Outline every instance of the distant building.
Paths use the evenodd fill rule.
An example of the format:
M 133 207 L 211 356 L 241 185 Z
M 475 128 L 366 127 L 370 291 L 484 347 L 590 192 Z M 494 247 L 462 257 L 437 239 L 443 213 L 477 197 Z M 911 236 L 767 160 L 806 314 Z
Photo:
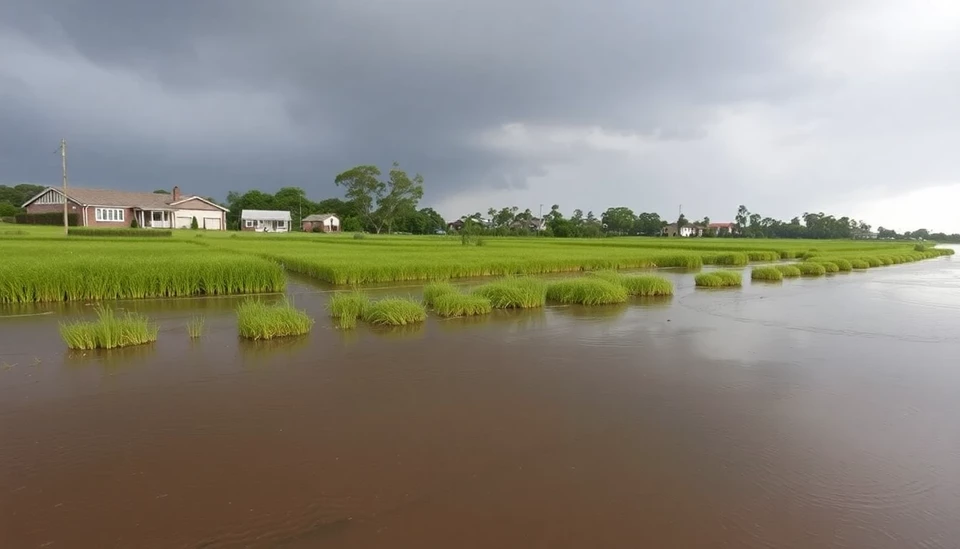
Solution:
M 339 218 L 334 214 L 313 214 L 302 219 L 302 230 L 305 232 L 313 232 L 316 230 L 319 232 L 339 232 L 341 231 Z
M 703 235 L 703 230 L 701 227 L 687 224 L 678 229 L 677 223 L 672 223 L 665 226 L 661 231 L 661 235 L 673 237 L 674 236 L 687 237 L 698 237 Z
M 735 223 L 723 222 L 718 223 L 711 223 L 708 225 L 708 229 L 713 231 L 718 236 L 726 236 L 736 234 L 740 231 L 738 227 Z
M 278 211 L 270 210 L 242 210 L 241 215 L 241 231 L 270 232 L 289 232 L 292 220 L 290 212 L 283 210 Z

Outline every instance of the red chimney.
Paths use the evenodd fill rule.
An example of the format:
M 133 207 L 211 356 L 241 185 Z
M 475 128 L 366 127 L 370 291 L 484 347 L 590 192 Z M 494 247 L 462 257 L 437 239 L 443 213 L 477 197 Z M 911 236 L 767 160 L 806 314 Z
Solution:
M 179 186 L 175 186 L 173 187 L 172 196 L 172 202 L 176 202 L 180 200 L 180 191 Z

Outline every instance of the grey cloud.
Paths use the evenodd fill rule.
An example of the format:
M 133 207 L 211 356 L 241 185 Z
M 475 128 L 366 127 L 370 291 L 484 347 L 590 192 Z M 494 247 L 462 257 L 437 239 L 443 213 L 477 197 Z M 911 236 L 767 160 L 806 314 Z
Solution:
M 715 154 L 696 155 L 720 107 L 742 104 L 788 105 L 832 91 L 843 76 L 797 72 L 793 57 L 828 16 L 870 6 L 871 2 L 825 2 L 600 0 L 591 2 L 398 0 L 291 2 L 174 0 L 161 2 L 38 0 L 18 7 L 0 22 L 0 37 L 26 50 L 42 52 L 47 60 L 75 58 L 104 73 L 78 73 L 78 87 L 95 90 L 105 75 L 121 75 L 143 85 L 131 87 L 127 100 L 154 116 L 130 116 L 131 105 L 114 104 L 113 112 L 83 114 L 87 104 L 66 91 L 42 104 L 30 86 L 50 79 L 42 64 L 0 67 L 0 119 L 15 129 L 0 136 L 0 177 L 17 180 L 50 181 L 51 166 L 45 152 L 64 134 L 74 142 L 75 165 L 86 182 L 122 187 L 169 186 L 171 180 L 186 180 L 206 194 L 224 196 L 227 190 L 302 185 L 317 197 L 336 193 L 331 180 L 338 171 L 359 163 L 387 164 L 395 160 L 427 177 L 429 201 L 441 201 L 468 190 L 523 188 L 531 176 L 550 177 L 551 166 L 576 164 L 585 151 L 572 147 L 559 158 L 479 146 L 477 136 L 511 122 L 538 127 L 595 127 L 691 143 L 688 171 L 669 166 L 684 155 L 639 160 L 620 172 L 596 175 L 611 182 L 602 200 L 615 200 L 618 178 L 649 182 L 643 196 L 655 206 L 674 202 L 677 182 L 690 189 L 704 183 L 705 209 L 730 207 L 717 202 L 716 182 L 698 183 L 706 174 L 726 179 L 725 184 L 750 195 L 750 173 L 718 166 Z M 554 203 L 581 198 L 567 186 L 554 186 Z M 829 192 L 830 186 L 813 183 L 807 192 Z M 56 114 L 64 110 L 77 114 L 66 119 Z M 941 175 L 957 167 L 947 161 Z

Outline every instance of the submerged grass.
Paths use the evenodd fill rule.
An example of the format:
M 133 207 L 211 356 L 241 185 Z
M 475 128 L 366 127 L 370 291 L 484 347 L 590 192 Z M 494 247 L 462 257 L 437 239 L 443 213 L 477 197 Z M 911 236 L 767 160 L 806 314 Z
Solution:
M 328 303 L 328 309 L 332 317 L 339 318 L 350 317 L 357 318 L 361 318 L 371 302 L 369 296 L 362 292 L 358 291 L 352 291 L 348 292 L 337 292 L 332 295 Z
M 779 281 L 783 279 L 784 275 L 778 268 L 770 266 L 764 267 L 756 267 L 751 270 L 751 279 L 756 280 Z
M 799 268 L 792 264 L 787 265 L 777 265 L 773 267 L 780 271 L 783 277 L 800 277 L 802 274 Z
M 478 287 L 472 293 L 486 298 L 491 302 L 492 307 L 497 309 L 516 308 L 531 308 L 542 307 L 546 302 L 547 285 L 542 281 L 530 278 L 507 278 Z
M 742 285 L 742 276 L 739 272 L 725 271 L 713 271 L 696 275 L 695 280 L 696 287 L 737 287 Z
M 432 306 L 437 315 L 444 317 L 457 317 L 483 315 L 492 312 L 492 305 L 489 299 L 479 295 L 455 293 L 445 293 L 434 297 Z
M 572 303 L 587 305 L 596 305 L 618 303 L 624 303 L 628 297 L 627 291 L 622 285 L 596 277 L 583 277 L 552 282 L 547 287 L 547 299 L 567 304 Z
M 442 296 L 460 294 L 459 289 L 447 281 L 440 281 L 431 283 L 425 286 L 423 290 L 423 299 L 425 304 L 430 307 L 434 306 L 436 299 Z
M 423 303 L 409 298 L 386 298 L 371 303 L 364 312 L 363 320 L 376 325 L 400 326 L 422 322 L 426 319 L 426 310 Z
M 88 350 L 95 349 L 110 349 L 127 346 L 144 344 L 156 341 L 159 329 L 155 323 L 150 322 L 146 316 L 138 313 L 128 312 L 118 315 L 111 309 L 97 306 L 97 320 L 91 321 L 78 321 L 70 323 L 64 323 L 60 325 L 60 334 L 70 349 Z
M 240 304 L 237 309 L 239 333 L 242 338 L 257 340 L 267 340 L 280 337 L 303 335 L 309 332 L 314 322 L 305 312 L 297 309 L 288 301 L 284 300 L 274 304 L 268 304 L 258 299 L 248 299 Z
M 824 266 L 818 263 L 807 261 L 802 262 L 793 265 L 798 268 L 803 276 L 822 276 L 826 274 L 826 270 Z
M 196 339 L 202 336 L 205 323 L 205 317 L 201 316 L 194 316 L 187 324 L 187 330 L 189 335 L 191 339 Z
M 632 296 L 667 296 L 673 294 L 673 284 L 667 279 L 663 277 L 655 275 L 628 275 L 619 273 L 612 271 L 599 271 L 590 274 L 597 277 L 620 285 Z

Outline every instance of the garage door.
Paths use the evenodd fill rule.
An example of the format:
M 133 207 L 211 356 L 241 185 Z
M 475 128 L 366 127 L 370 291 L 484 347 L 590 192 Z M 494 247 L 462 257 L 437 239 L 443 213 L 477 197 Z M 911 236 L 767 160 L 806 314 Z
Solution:
M 208 230 L 221 230 L 221 218 L 204 218 L 204 228 Z
M 192 223 L 192 217 L 176 217 L 176 228 L 190 228 Z

